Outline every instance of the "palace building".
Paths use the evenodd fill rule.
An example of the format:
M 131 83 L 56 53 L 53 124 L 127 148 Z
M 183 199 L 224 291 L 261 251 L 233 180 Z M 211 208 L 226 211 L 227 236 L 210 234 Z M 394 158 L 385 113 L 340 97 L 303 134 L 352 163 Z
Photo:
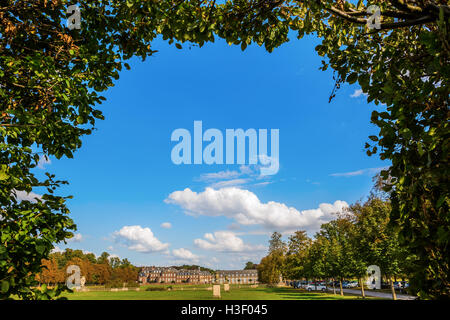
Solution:
M 209 271 L 194 270 L 180 269 L 180 270 L 170 267 L 143 267 L 139 274 L 139 279 L 138 279 L 141 284 L 154 283 L 190 283 L 203 284 L 212 283 L 213 276 Z
M 171 267 L 158 267 L 152 266 L 150 267 L 142 267 L 139 273 L 138 279 L 141 284 L 156 283 L 182 283 L 205 284 L 215 283 L 222 284 L 226 283 L 233 284 L 258 284 L 258 274 L 256 269 L 248 270 L 218 270 L 214 275 L 207 271 L 196 270 L 178 269 Z
M 252 269 L 250 270 L 220 270 L 216 271 L 215 282 L 221 284 L 225 283 L 236 284 L 254 284 L 258 283 L 258 274 L 256 269 Z

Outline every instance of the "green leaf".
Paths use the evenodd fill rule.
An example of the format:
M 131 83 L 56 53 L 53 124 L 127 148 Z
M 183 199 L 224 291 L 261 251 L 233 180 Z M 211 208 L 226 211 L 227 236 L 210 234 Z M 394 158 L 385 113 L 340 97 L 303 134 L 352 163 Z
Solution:
M 437 202 L 436 207 L 439 208 L 440 208 L 446 199 L 446 196 L 445 195 L 441 195 L 441 196 Z
M 382 87 L 382 90 L 386 93 L 388 94 L 392 94 L 393 92 L 393 88 L 388 84 L 386 84 L 386 85 Z
M 40 244 L 36 246 L 36 251 L 41 255 L 45 252 L 46 248 L 45 245 Z
M 401 133 L 404 138 L 408 140 L 411 139 L 412 134 L 409 128 L 405 128 L 401 130 Z
M 350 84 L 351 84 L 355 83 L 358 78 L 358 74 L 355 72 L 351 74 L 347 77 L 346 81 Z
M 0 168 L 0 181 L 5 180 L 9 178 L 9 176 L 7 172 L 9 168 L 8 167 L 7 165 L 1 165 Z
M 424 156 L 422 155 L 426 152 L 425 151 L 423 147 L 423 144 L 419 142 L 417 145 L 418 145 L 418 152 L 420 156 Z
M 7 293 L 9 289 L 10 285 L 8 281 L 7 280 L 3 280 L 1 281 L 1 285 L 0 289 L 2 293 Z

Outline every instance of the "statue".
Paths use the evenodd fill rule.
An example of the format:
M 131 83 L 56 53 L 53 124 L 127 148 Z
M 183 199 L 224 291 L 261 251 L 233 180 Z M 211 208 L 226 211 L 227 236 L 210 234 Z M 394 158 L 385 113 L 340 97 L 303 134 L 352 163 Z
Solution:
M 84 288 L 86 281 L 85 275 L 84 277 L 83 275 L 80 279 L 80 284 L 81 288 Z

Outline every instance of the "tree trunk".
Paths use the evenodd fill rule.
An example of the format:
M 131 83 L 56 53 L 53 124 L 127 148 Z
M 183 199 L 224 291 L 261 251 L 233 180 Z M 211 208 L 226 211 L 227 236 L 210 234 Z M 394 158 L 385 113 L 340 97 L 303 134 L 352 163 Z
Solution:
M 336 294 L 335 281 L 334 277 L 333 279 L 333 292 L 335 296 Z
M 392 296 L 393 300 L 397 300 L 397 299 L 394 286 L 392 279 L 393 278 L 389 278 L 391 288 L 392 294 Z
M 342 283 L 342 279 L 341 277 L 339 281 L 340 289 L 340 295 L 343 296 L 344 295 L 343 290 Z
M 360 278 L 360 282 L 361 290 L 362 298 L 366 298 L 365 297 L 364 285 L 363 278 Z

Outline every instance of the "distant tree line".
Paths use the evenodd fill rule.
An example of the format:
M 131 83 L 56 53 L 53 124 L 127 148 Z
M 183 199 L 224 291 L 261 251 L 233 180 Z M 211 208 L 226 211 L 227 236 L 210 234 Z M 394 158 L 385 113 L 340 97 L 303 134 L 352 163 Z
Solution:
M 132 286 L 136 285 L 138 276 L 139 268 L 133 265 L 126 259 L 121 259 L 104 252 L 98 257 L 91 253 L 85 253 L 81 250 L 66 249 L 64 252 L 55 252 L 50 254 L 48 259 L 43 259 L 42 262 L 43 267 L 41 272 L 36 276 L 36 280 L 41 284 L 53 285 L 65 283 L 67 276 L 66 270 L 69 265 L 76 265 L 80 267 L 81 272 L 81 276 L 85 276 L 86 284 L 97 285 L 103 285 L 111 287 L 122 287 L 124 283 L 128 286 Z
M 306 279 L 311 280 L 330 280 L 339 282 L 340 294 L 343 295 L 342 284 L 343 279 L 358 279 L 364 297 L 364 288 L 363 281 L 366 277 L 366 273 L 368 265 L 378 265 L 384 277 L 390 284 L 394 300 L 395 294 L 393 282 L 397 277 L 408 278 L 417 257 L 408 251 L 406 247 L 400 245 L 398 229 L 395 221 L 390 221 L 391 205 L 389 198 L 375 189 L 364 203 L 359 202 L 350 206 L 344 213 L 336 214 L 336 219 L 322 225 L 320 229 L 313 238 L 309 238 L 305 230 L 297 231 L 289 237 L 287 242 L 283 242 L 281 233 L 273 232 L 269 244 L 269 253 L 261 261 L 258 267 L 259 279 L 262 283 L 275 284 L 279 282 L 280 278 L 296 280 Z
M 206 271 L 212 273 L 210 274 L 215 274 L 215 271 L 209 268 L 204 267 L 196 265 L 183 265 L 179 266 L 171 266 L 171 268 L 173 268 L 177 270 L 196 270 L 200 269 L 200 271 Z
M 248 270 L 257 269 L 257 267 L 258 265 L 250 261 L 248 262 L 247 262 L 244 268 L 244 270 Z

